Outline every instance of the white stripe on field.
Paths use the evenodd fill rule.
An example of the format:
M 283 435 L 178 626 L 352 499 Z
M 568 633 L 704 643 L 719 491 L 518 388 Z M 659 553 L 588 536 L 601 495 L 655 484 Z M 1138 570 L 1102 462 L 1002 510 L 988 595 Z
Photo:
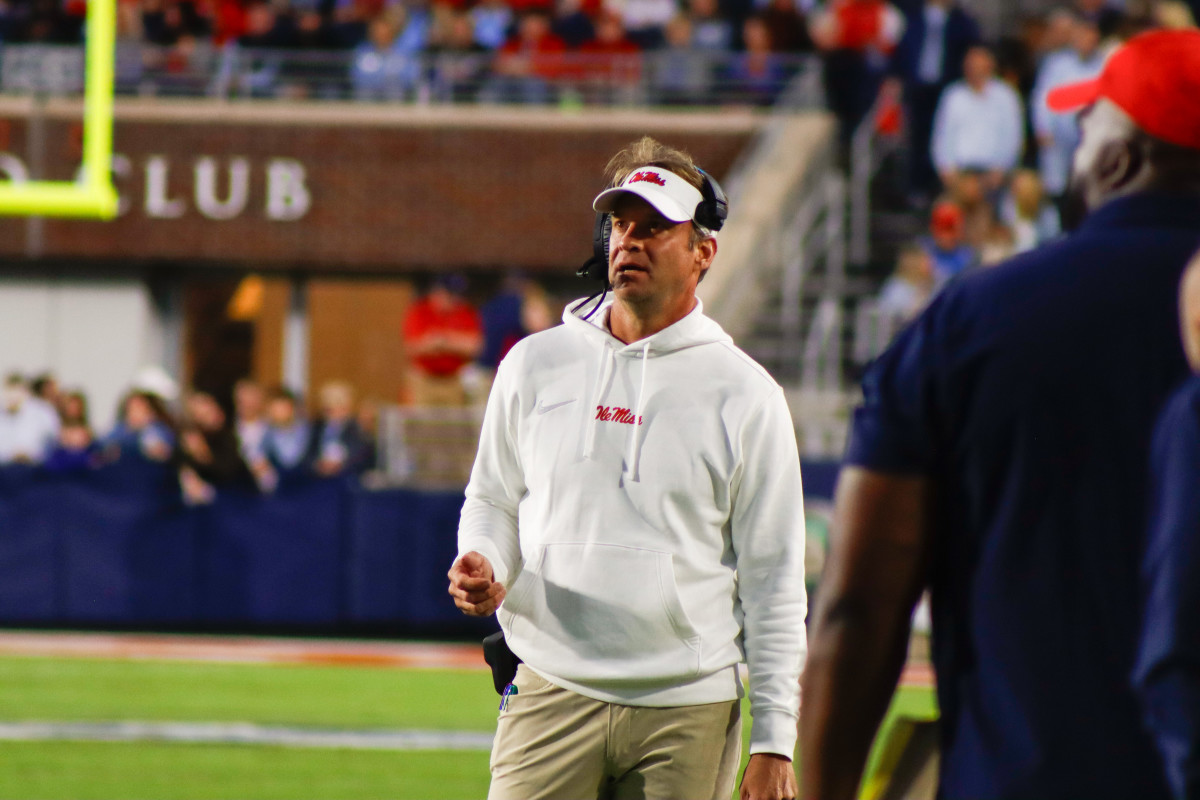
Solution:
M 246 723 L 122 722 L 29 722 L 0 722 L 0 740 L 20 741 L 79 740 L 98 741 L 152 741 L 270 745 L 309 748 L 336 748 L 382 750 L 491 750 L 492 733 L 461 731 L 410 730 L 349 730 L 272 727 Z

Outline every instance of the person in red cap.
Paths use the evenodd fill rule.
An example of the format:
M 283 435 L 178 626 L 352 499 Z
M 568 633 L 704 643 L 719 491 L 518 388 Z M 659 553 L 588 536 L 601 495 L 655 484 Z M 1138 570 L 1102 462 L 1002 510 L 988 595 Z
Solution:
M 1114 54 L 1098 78 L 1052 91 L 1048 101 L 1058 109 L 1078 108 L 1082 135 L 1070 185 L 1089 213 L 1073 234 L 991 269 L 976 271 L 947 286 L 867 371 L 836 493 L 834 536 L 810 623 L 810 649 L 803 680 L 800 747 L 804 798 L 839 800 L 856 797 L 867 752 L 904 664 L 912 611 L 925 588 L 931 592 L 933 661 L 940 714 L 939 798 L 946 800 L 1151 800 L 1172 794 L 1131 679 L 1139 651 L 1139 554 L 1150 505 L 1149 447 L 1157 415 L 1189 370 L 1177 334 L 1176 293 L 1185 265 L 1200 245 L 1200 31 L 1149 32 L 1134 38 Z M 1197 725 L 1175 715 L 1177 730 L 1187 730 L 1188 781 L 1196 782 Z
M 934 204 L 930 214 L 929 235 L 921 238 L 919 243 L 932 259 L 936 284 L 938 288 L 967 271 L 977 263 L 978 257 L 974 249 L 964 243 L 964 215 L 962 210 L 954 201 L 943 200 Z

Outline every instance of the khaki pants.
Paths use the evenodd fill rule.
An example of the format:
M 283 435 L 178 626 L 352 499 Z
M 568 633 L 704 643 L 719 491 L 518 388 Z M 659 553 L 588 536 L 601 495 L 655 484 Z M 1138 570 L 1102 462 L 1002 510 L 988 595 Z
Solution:
M 593 700 L 549 683 L 523 664 L 514 680 L 517 690 L 501 712 L 491 758 L 492 779 L 488 800 L 626 800 L 637 798 L 669 800 L 730 800 L 741 755 L 740 704 L 738 700 L 693 706 L 662 708 L 624 706 Z

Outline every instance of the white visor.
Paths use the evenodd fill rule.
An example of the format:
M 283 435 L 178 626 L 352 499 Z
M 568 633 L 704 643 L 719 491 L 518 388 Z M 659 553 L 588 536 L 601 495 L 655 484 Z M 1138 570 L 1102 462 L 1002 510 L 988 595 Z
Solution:
M 593 202 L 593 209 L 600 212 L 613 212 L 622 194 L 630 193 L 637 195 L 652 205 L 667 219 L 677 223 L 694 220 L 695 209 L 703 200 L 703 194 L 683 178 L 670 171 L 660 168 L 647 166 L 637 168 L 618 186 L 601 192 Z

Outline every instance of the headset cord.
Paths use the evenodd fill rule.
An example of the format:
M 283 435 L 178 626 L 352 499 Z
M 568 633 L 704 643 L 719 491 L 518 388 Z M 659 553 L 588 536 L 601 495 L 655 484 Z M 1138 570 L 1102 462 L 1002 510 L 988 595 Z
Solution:
M 588 321 L 603 304 L 606 297 L 609 286 L 607 280 L 605 280 L 601 292 L 595 293 L 583 300 L 572 309 L 572 314 L 576 313 L 587 304 L 598 297 L 599 298 L 594 307 L 581 319 Z

